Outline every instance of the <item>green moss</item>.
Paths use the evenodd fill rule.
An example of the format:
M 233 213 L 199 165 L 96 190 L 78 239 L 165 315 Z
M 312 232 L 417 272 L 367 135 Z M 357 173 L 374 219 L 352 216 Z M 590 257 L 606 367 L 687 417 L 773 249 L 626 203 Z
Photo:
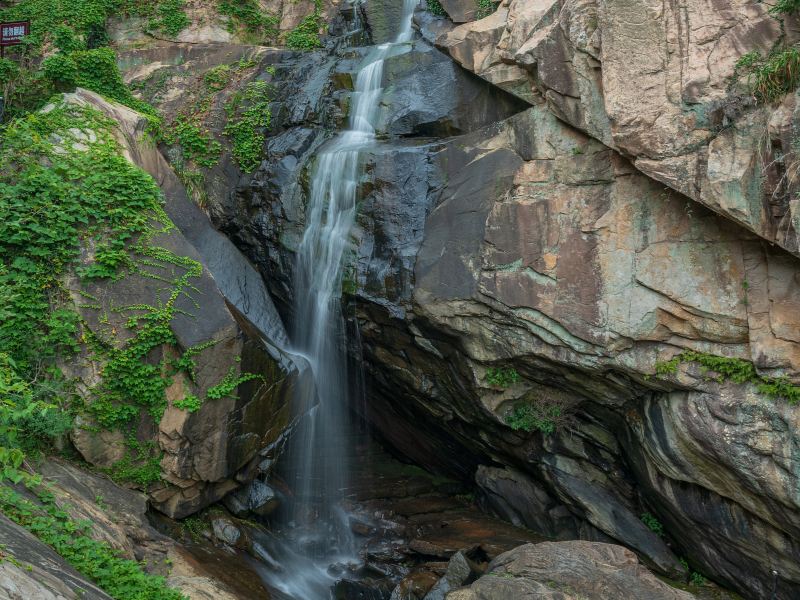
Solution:
M 772 399 L 783 399 L 794 405 L 800 400 L 800 387 L 793 384 L 787 379 L 782 377 L 774 378 L 759 375 L 752 363 L 742 359 L 724 357 L 693 351 L 684 351 L 670 360 L 656 363 L 656 374 L 662 376 L 670 375 L 676 373 L 679 365 L 683 363 L 694 363 L 699 364 L 703 372 L 715 373 L 717 382 L 729 380 L 739 384 L 749 383 L 755 385 L 758 392 Z

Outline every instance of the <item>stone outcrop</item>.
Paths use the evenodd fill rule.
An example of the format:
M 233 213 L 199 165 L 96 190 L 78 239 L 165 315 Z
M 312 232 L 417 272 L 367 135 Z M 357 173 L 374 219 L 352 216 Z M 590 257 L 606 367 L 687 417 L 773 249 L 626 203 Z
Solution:
M 624 548 L 608 544 L 584 542 L 546 542 L 521 546 L 498 557 L 490 563 L 488 572 L 469 587 L 453 591 L 446 595 L 446 600 L 501 600 L 512 598 L 575 600 L 583 598 L 645 598 L 655 600 L 690 600 L 695 597 L 690 593 L 672 588 L 658 579 L 637 562 L 636 555 Z
M 490 16 L 440 35 L 461 35 L 473 45 L 436 43 L 467 67 L 530 106 L 499 96 L 508 110 L 489 125 L 469 111 L 481 103 L 452 105 L 466 128 L 427 130 L 406 125 L 403 96 L 387 96 L 385 131 L 417 139 L 399 139 L 368 156 L 353 254 L 348 262 L 345 291 L 354 300 L 368 379 L 368 417 L 389 443 L 422 466 L 475 480 L 486 509 L 550 537 L 625 544 L 658 573 L 686 577 L 680 558 L 715 581 L 758 596 L 777 588 L 779 597 L 790 598 L 800 584 L 795 543 L 800 506 L 792 462 L 796 409 L 781 399 L 768 400 L 751 385 L 716 380 L 692 364 L 680 365 L 674 374 L 654 377 L 656 366 L 686 349 L 750 361 L 765 375 L 798 378 L 794 281 L 800 267 L 792 255 L 764 242 L 762 232 L 721 211 L 714 212 L 648 174 L 614 135 L 601 97 L 580 104 L 606 115 L 606 126 L 590 128 L 565 116 L 528 70 L 507 60 L 492 63 L 495 46 L 486 41 L 495 22 L 510 37 L 509 5 Z M 291 307 L 293 250 L 301 232 L 308 162 L 321 142 L 319 120 L 334 116 L 321 95 L 310 119 L 286 121 L 267 142 L 267 161 L 235 194 L 237 211 L 225 228 L 266 275 L 280 311 Z M 441 86 L 442 67 L 412 72 L 402 56 L 387 69 L 386 82 L 409 89 Z M 530 406 L 547 432 L 512 430 L 506 420 L 517 406 Z M 524 17 L 543 26 L 565 17 L 566 9 L 536 5 L 542 14 Z M 513 369 L 520 378 L 504 388 L 488 381 L 489 369 Z M 665 533 L 657 534 L 641 521 L 644 513 L 656 515 Z M 331 69 L 331 81 L 342 82 L 346 65 Z M 496 65 L 494 79 L 476 64 Z M 435 29 L 428 16 L 417 15 L 424 28 Z M 581 98 L 574 89 L 563 88 L 567 97 Z M 521 32 L 514 45 L 531 39 Z
M 772 106 L 757 106 L 731 78 L 738 55 L 771 47 L 779 31 L 762 4 L 655 6 L 620 2 L 511 0 L 485 19 L 458 25 L 417 12 L 420 32 L 464 69 L 419 39 L 387 62 L 381 150 L 366 153 L 357 228 L 343 286 L 353 329 L 360 329 L 353 352 L 367 367 L 368 418 L 388 443 L 419 465 L 473 481 L 485 509 L 554 539 L 624 544 L 654 571 L 679 578 L 688 576 L 680 558 L 707 577 L 751 597 L 793 598 L 800 588 L 800 502 L 795 461 L 797 409 L 781 398 L 769 399 L 751 383 L 734 383 L 689 362 L 656 377 L 656 366 L 687 350 L 750 361 L 762 375 L 800 381 L 794 194 L 790 152 L 794 129 L 794 97 Z M 264 162 L 251 176 L 220 167 L 210 179 L 207 212 L 262 273 L 283 316 L 291 318 L 293 254 L 304 228 L 304 201 L 315 153 L 344 120 L 360 49 L 344 48 L 339 55 L 260 53 L 261 71 L 275 65 L 276 95 Z M 389 38 L 392 4 L 371 0 L 363 11 L 376 42 Z M 603 555 L 624 573 L 641 572 L 630 554 L 586 543 L 592 561 Z M 521 406 L 531 411 L 530 431 L 509 426 L 508 419 Z M 500 386 L 489 369 L 511 370 L 517 377 Z M 640 518 L 648 512 L 663 526 L 653 531 Z M 242 491 L 237 511 L 250 501 Z
M 203 272 L 192 280 L 192 294 L 181 294 L 176 302 L 176 315 L 170 323 L 179 347 L 161 346 L 158 354 L 177 357 L 188 348 L 202 348 L 195 357 L 195 378 L 176 375 L 166 392 L 168 406 L 159 423 L 144 415 L 137 428 L 138 442 L 164 453 L 160 463 L 163 482 L 150 488 L 150 497 L 158 509 L 176 518 L 188 515 L 218 500 L 255 476 L 264 451 L 275 446 L 290 420 L 288 403 L 292 381 L 280 365 L 289 365 L 275 349 L 285 342 L 285 334 L 258 273 L 226 238 L 212 228 L 204 214 L 189 199 L 186 192 L 155 146 L 142 140 L 146 122 L 141 116 L 127 108 L 107 102 L 93 93 L 80 90 L 66 101 L 93 107 L 111 117 L 117 124 L 115 134 L 127 158 L 150 173 L 159 183 L 166 197 L 166 212 L 177 227 L 158 236 L 156 243 L 203 265 Z M 83 287 L 98 304 L 89 306 L 76 291 L 75 303 L 91 333 L 103 337 L 109 330 L 125 338 L 127 314 L 116 307 L 159 304 L 168 300 L 170 288 L 161 283 L 182 275 L 184 265 L 155 264 L 114 281 L 98 280 Z M 100 430 L 85 415 L 78 419 L 72 440 L 87 462 L 108 469 L 126 458 L 134 463 L 144 457 L 133 455 L 123 432 Z M 258 374 L 258 378 L 240 384 L 232 395 L 204 402 L 195 413 L 175 405 L 191 395 L 201 398 L 227 378 L 235 379 L 244 373 Z M 64 369 L 80 379 L 81 392 L 88 398 L 99 381 L 102 365 L 95 362 L 71 361 Z
M 214 3 L 209 3 L 202 0 L 186 0 L 181 7 L 187 18 L 187 25 L 173 38 L 160 31 L 152 31 L 147 18 L 125 15 L 113 20 L 109 25 L 110 37 L 118 48 L 127 49 L 149 47 L 168 47 L 175 44 L 223 44 L 228 45 L 269 43 L 282 44 L 286 34 L 298 26 L 304 19 L 315 12 L 316 4 L 313 0 L 258 0 L 256 4 L 261 12 L 274 18 L 274 31 L 251 31 L 246 24 L 231 18 Z M 338 15 L 342 2 L 338 0 L 321 0 L 320 5 L 320 15 L 326 24 Z M 324 26 L 320 33 L 326 33 Z
M 791 143 L 796 101 L 793 95 L 771 106 L 757 106 L 735 71 L 736 60 L 749 51 L 768 53 L 781 35 L 781 23 L 767 13 L 768 6 L 751 0 L 714 4 L 699 0 L 680 7 L 622 1 L 550 0 L 506 0 L 492 16 L 436 33 L 436 43 L 467 69 L 531 103 L 543 102 L 561 119 L 631 159 L 634 166 L 647 175 L 793 253 L 800 256 L 797 234 L 798 222 L 794 150 Z

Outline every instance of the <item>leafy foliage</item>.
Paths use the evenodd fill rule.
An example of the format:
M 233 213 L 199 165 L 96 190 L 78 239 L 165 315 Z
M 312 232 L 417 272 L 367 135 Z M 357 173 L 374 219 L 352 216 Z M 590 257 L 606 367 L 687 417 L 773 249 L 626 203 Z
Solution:
M 707 584 L 707 579 L 700 573 L 696 571 L 692 570 L 688 562 L 685 558 L 681 558 L 680 562 L 689 574 L 689 583 L 694 586 L 700 587 Z
M 72 2 L 60 0 L 22 0 L 11 7 L 0 10 L 0 21 L 29 19 L 32 23 L 31 35 L 26 38 L 23 44 L 10 51 L 16 54 L 16 64 L 11 67 L 11 61 L 0 63 L 0 85 L 8 104 L 7 114 L 10 118 L 41 107 L 56 92 L 70 90 L 76 86 L 85 87 L 147 114 L 155 115 L 153 109 L 132 96 L 121 80 L 113 51 L 102 46 L 106 44 L 105 23 L 108 16 L 126 8 L 128 4 L 126 0 L 83 0 Z M 54 48 L 59 51 L 43 60 L 44 48 Z
M 65 508 L 58 507 L 52 494 L 42 487 L 31 486 L 37 493 L 39 503 L 27 499 L 10 487 L 0 486 L 0 508 L 6 516 L 35 534 L 38 538 L 52 547 L 74 567 L 117 600 L 187 600 L 181 592 L 167 587 L 164 577 L 150 575 L 144 572 L 140 564 L 134 561 L 120 557 L 107 543 L 90 538 L 91 523 L 87 521 L 74 521 Z
M 184 0 L 162 0 L 158 5 L 156 12 L 157 17 L 151 21 L 150 28 L 163 32 L 170 37 L 175 37 L 185 28 L 190 24 L 190 22 L 184 10 Z
M 770 102 L 779 98 L 785 94 L 794 91 L 800 84 L 800 50 L 796 47 L 778 47 L 765 57 L 755 50 L 740 57 L 736 65 L 736 72 L 739 77 L 746 76 L 747 84 L 755 98 L 760 102 Z
M 278 16 L 262 13 L 257 0 L 220 0 L 218 7 L 220 13 L 229 17 L 231 26 L 244 27 L 247 32 L 261 40 L 271 40 L 277 37 L 279 20 Z
M 800 9 L 800 0 L 777 0 L 769 9 L 770 14 L 777 16 L 792 14 L 798 12 Z
M 432 14 L 442 17 L 446 17 L 447 15 L 439 0 L 427 0 L 427 10 Z
M 222 64 L 211 69 L 204 75 L 204 81 L 209 88 L 213 91 L 219 91 L 225 88 L 230 80 L 232 73 L 230 65 Z
M 655 534 L 660 537 L 664 537 L 664 529 L 662 523 L 654 516 L 650 512 L 646 512 L 641 515 L 641 521 Z
M 496 11 L 498 4 L 492 0 L 477 0 L 477 5 L 478 9 L 476 15 L 476 19 L 482 19 L 490 15 Z
M 224 133 L 232 140 L 232 153 L 243 172 L 252 172 L 260 163 L 263 152 L 264 140 L 264 130 L 269 128 L 271 120 L 271 88 L 269 84 L 263 81 L 255 81 L 249 83 L 241 93 L 234 95 L 226 105 L 229 121 L 225 128 Z M 244 111 L 240 108 L 245 105 Z
M 711 372 L 717 374 L 716 380 L 721 383 L 726 380 L 739 384 L 750 383 L 756 386 L 758 392 L 772 399 L 782 398 L 795 405 L 800 399 L 800 386 L 793 385 L 788 379 L 781 377 L 776 378 L 759 375 L 752 363 L 742 359 L 724 357 L 693 351 L 684 351 L 670 360 L 656 364 L 656 374 L 662 376 L 674 374 L 681 363 L 695 363 L 699 364 L 703 372 Z
M 485 377 L 486 380 L 490 385 L 503 388 L 507 388 L 520 381 L 520 375 L 514 367 L 491 367 L 487 369 Z
M 167 143 L 179 145 L 185 158 L 205 167 L 212 167 L 218 162 L 222 149 L 221 144 L 213 138 L 210 132 L 201 128 L 199 119 L 195 117 L 179 116 L 173 125 L 166 133 L 164 138 Z
M 555 405 L 546 405 L 543 403 L 529 403 L 517 406 L 513 410 L 506 418 L 506 422 L 513 430 L 520 430 L 528 432 L 539 431 L 547 435 L 552 434 L 557 428 L 558 423 L 562 416 L 562 407 Z
M 133 427 L 144 413 L 158 421 L 166 406 L 165 391 L 173 372 L 167 358 L 154 366 L 147 357 L 156 346 L 177 344 L 169 324 L 176 312 L 176 300 L 191 291 L 191 279 L 201 273 L 200 264 L 154 245 L 153 239 L 174 227 L 163 211 L 160 190 L 151 177 L 122 158 L 111 130 L 112 122 L 92 109 L 56 103 L 52 110 L 12 121 L 4 130 L 0 154 L 0 434 L 0 502 L 3 512 L 33 532 L 109 593 L 120 600 L 148 598 L 171 600 L 182 596 L 164 587 L 162 580 L 145 575 L 136 563 L 120 559 L 104 545 L 91 539 L 49 500 L 40 506 L 18 496 L 2 481 L 20 482 L 35 488 L 40 480 L 23 469 L 26 453 L 70 428 L 72 412 L 89 413 L 97 423 L 110 428 L 129 427 L 128 455 L 111 469 L 111 475 L 145 486 L 161 478 L 160 453 L 153 443 L 138 442 Z M 132 334 L 124 343 L 112 332 L 108 335 L 87 328 L 72 308 L 72 298 L 62 282 L 66 271 L 74 269 L 82 247 L 94 247 L 94 258 L 79 274 L 84 278 L 120 278 L 131 272 L 154 277 L 160 266 L 171 265 L 178 274 L 175 279 L 160 278 L 171 291 L 167 300 L 154 306 L 130 306 L 117 309 L 132 315 L 127 322 Z M 102 370 L 102 377 L 85 406 L 65 392 L 69 387 L 55 366 L 57 358 L 71 355 L 81 348 Z M 192 359 L 181 357 L 175 366 L 189 365 Z M 84 292 L 88 303 L 98 299 Z
M 299 50 L 311 50 L 322 46 L 319 32 L 323 25 L 321 0 L 315 0 L 315 8 L 313 13 L 303 18 L 297 26 L 288 33 L 285 40 L 288 48 Z

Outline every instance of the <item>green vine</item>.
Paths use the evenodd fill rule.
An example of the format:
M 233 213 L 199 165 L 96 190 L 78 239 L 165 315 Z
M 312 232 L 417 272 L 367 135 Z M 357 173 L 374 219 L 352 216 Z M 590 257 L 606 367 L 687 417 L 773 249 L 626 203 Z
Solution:
M 263 81 L 255 81 L 249 83 L 242 92 L 235 94 L 225 106 L 229 121 L 223 133 L 231 139 L 232 145 L 232 154 L 242 170 L 246 172 L 252 172 L 260 164 L 263 152 L 264 140 L 264 130 L 269 128 L 271 120 L 271 104 L 272 89 L 270 85 Z M 241 110 L 243 104 L 245 108 Z
M 229 17 L 229 30 L 238 27 L 242 27 L 257 40 L 274 40 L 279 32 L 278 27 L 280 19 L 275 15 L 263 13 L 257 0 L 219 0 L 218 9 L 220 13 Z
M 0 509 L 4 515 L 33 533 L 42 541 L 50 546 L 80 572 L 117 600 L 188 600 L 180 591 L 167 587 L 163 577 L 146 574 L 138 562 L 120 557 L 107 543 L 91 539 L 91 522 L 72 520 L 67 509 L 58 506 L 52 493 L 40 486 L 38 481 L 31 479 L 26 482 L 31 490 L 35 492 L 38 502 L 29 500 L 10 487 L 0 486 Z
M 108 39 L 105 28 L 107 17 L 129 8 L 127 0 L 83 0 L 72 2 L 60 0 L 21 0 L 10 8 L 0 8 L 0 21 L 31 20 L 31 33 L 22 44 L 6 50 L 15 57 L 0 61 L 0 95 L 4 96 L 7 104 L 6 117 L 12 118 L 41 108 L 55 92 L 70 91 L 78 86 L 92 90 L 155 118 L 154 108 L 133 97 L 122 81 L 113 51 L 107 47 Z M 45 58 L 45 48 L 58 50 Z
M 170 129 L 168 129 L 164 137 L 164 141 L 169 144 L 178 144 L 185 158 L 205 167 L 211 167 L 218 163 L 222 148 L 220 142 L 216 141 L 208 130 L 201 129 L 199 118 L 179 116 Z
M 298 25 L 287 34 L 286 39 L 286 47 L 298 50 L 310 50 L 318 48 L 322 46 L 319 32 L 325 23 L 322 17 L 322 5 L 321 0 L 315 0 L 315 7 L 313 13 L 303 18 Z
M 800 399 L 800 386 L 796 386 L 784 377 L 774 378 L 760 375 L 752 363 L 743 359 L 723 357 L 689 350 L 681 353 L 668 361 L 656 363 L 655 371 L 657 375 L 664 376 L 675 374 L 680 364 L 685 363 L 697 363 L 703 372 L 716 373 L 716 381 L 720 383 L 729 380 L 739 384 L 749 383 L 755 385 L 758 392 L 772 399 L 784 399 L 791 404 L 796 404 Z
M 185 313 L 176 306 L 179 299 L 197 293 L 191 282 L 203 272 L 200 264 L 153 243 L 175 228 L 163 211 L 161 191 L 151 177 L 124 159 L 112 134 L 114 123 L 93 109 L 56 102 L 52 110 L 12 121 L 3 129 L 0 150 L 0 507 L 9 515 L 53 547 L 89 578 L 120 600 L 148 598 L 178 599 L 183 597 L 141 571 L 136 563 L 118 558 L 104 546 L 88 537 L 54 505 L 37 505 L 17 497 L 4 481 L 36 487 L 41 481 L 24 470 L 25 455 L 70 430 L 72 414 L 84 413 L 101 427 L 127 431 L 127 454 L 108 473 L 144 488 L 161 478 L 161 453 L 154 441 L 139 442 L 135 432 L 142 417 L 159 421 L 167 405 L 165 391 L 177 370 L 185 370 L 194 377 L 194 356 L 211 344 L 201 344 L 174 360 L 167 358 L 152 364 L 153 349 L 178 347 L 170 325 L 175 315 Z M 94 279 L 116 280 L 133 274 L 158 280 L 170 294 L 153 305 L 111 306 L 107 311 L 127 314 L 128 337 L 118 335 L 105 312 L 99 316 L 100 328 L 90 329 L 75 311 L 71 293 L 79 292 L 87 310 L 103 308 L 98 298 L 83 290 L 66 289 L 64 280 L 73 271 L 85 282 Z M 58 361 L 80 351 L 85 353 L 85 359 L 102 366 L 101 378 L 85 402 L 69 391 L 69 385 L 57 367 Z M 90 258 L 82 257 L 81 248 L 93 248 Z

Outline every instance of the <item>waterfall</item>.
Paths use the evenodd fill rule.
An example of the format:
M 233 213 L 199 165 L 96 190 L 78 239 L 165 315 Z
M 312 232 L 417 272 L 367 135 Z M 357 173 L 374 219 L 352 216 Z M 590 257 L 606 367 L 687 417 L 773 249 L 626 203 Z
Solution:
M 332 579 L 327 576 L 327 565 L 355 559 L 356 549 L 341 503 L 347 483 L 350 435 L 349 392 L 345 351 L 345 326 L 341 308 L 342 260 L 350 244 L 350 233 L 355 221 L 362 152 L 376 143 L 375 126 L 378 118 L 384 63 L 395 46 L 412 40 L 412 13 L 419 0 L 404 0 L 400 30 L 392 42 L 375 46 L 366 56 L 359 68 L 352 96 L 348 127 L 324 147 L 318 155 L 311 179 L 311 190 L 306 212 L 306 228 L 297 255 L 295 274 L 295 303 L 292 351 L 306 361 L 314 386 L 298 386 L 301 397 L 296 398 L 298 412 L 305 413 L 292 437 L 288 453 L 289 466 L 287 480 L 294 494 L 289 526 L 293 531 L 292 563 L 281 576 L 273 579 L 273 584 L 291 597 L 306 600 L 328 597 Z M 287 556 L 279 558 L 286 565 Z

